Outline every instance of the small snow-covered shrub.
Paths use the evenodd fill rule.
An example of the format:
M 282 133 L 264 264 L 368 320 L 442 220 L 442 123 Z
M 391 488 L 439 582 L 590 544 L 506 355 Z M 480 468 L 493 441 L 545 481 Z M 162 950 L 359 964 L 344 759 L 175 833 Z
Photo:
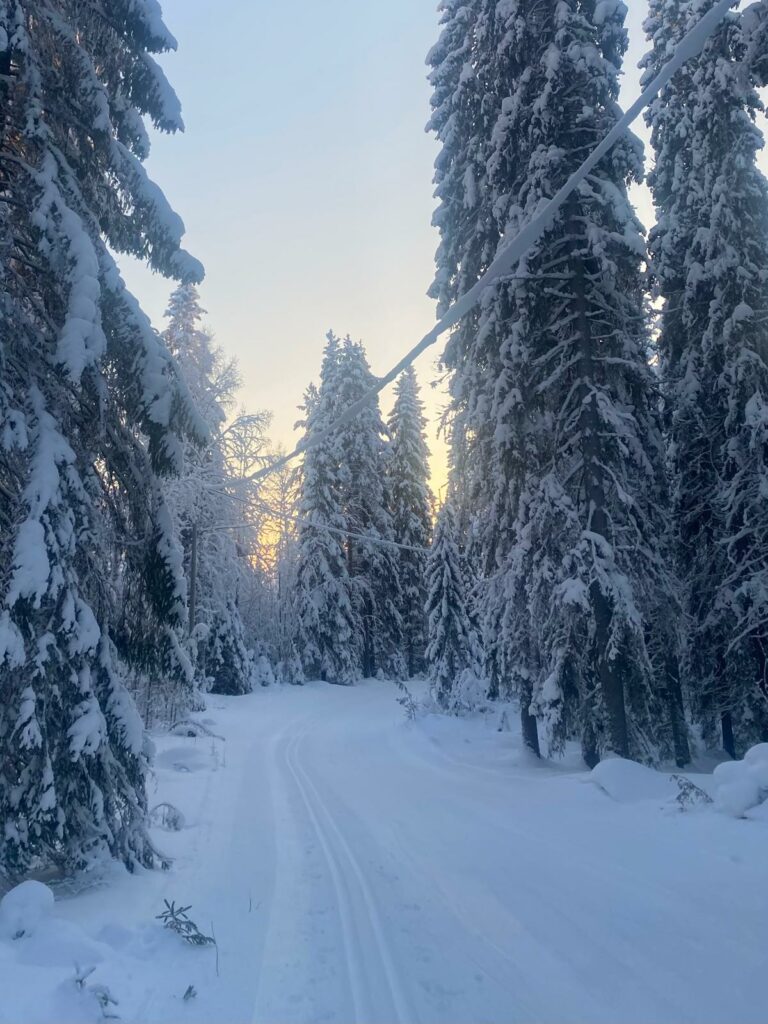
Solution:
M 54 904 L 54 895 L 51 889 L 42 883 L 34 880 L 26 880 L 10 890 L 0 901 L 0 938 L 16 939 L 33 934 L 42 921 L 51 915 Z
M 150 812 L 150 820 L 152 824 L 159 828 L 169 831 L 181 831 L 185 826 L 185 818 L 182 812 L 170 803 L 164 802 L 155 806 Z
M 274 671 L 268 657 L 263 652 L 255 657 L 253 664 L 253 685 L 257 686 L 268 687 L 276 684 L 276 680 Z
M 306 681 L 306 677 L 302 665 L 300 657 L 298 655 L 295 645 L 292 645 L 291 653 L 289 657 L 279 662 L 277 668 L 276 674 L 279 682 L 294 685 L 303 685 Z
M 727 762 L 718 765 L 714 773 L 716 785 L 715 802 L 718 809 L 735 817 L 744 817 L 746 812 L 759 805 L 768 801 L 768 743 L 762 743 L 755 746 L 746 752 L 743 760 Z
M 214 739 L 223 740 L 223 737 L 215 733 L 209 728 L 203 722 L 191 719 L 184 719 L 173 726 L 169 731 L 170 735 L 180 736 L 188 738 L 199 738 L 206 737 Z
M 684 776 L 673 773 L 671 779 L 678 787 L 678 792 L 673 802 L 682 811 L 687 811 L 696 807 L 712 805 L 713 800 L 703 789 Z
M 419 703 L 414 697 L 404 682 L 398 680 L 397 685 L 402 695 L 397 698 L 399 704 L 403 707 L 406 718 L 410 721 L 415 721 L 421 708 Z
M 101 1012 L 102 1019 L 109 1020 L 120 1020 L 119 1015 L 112 1009 L 118 1005 L 118 1000 L 114 998 L 107 986 L 100 984 L 88 984 L 88 980 L 97 968 L 93 966 L 82 970 L 79 965 L 75 963 L 75 975 L 74 982 L 76 987 L 79 991 L 88 993 L 98 1006 Z
M 455 683 L 451 694 L 450 709 L 454 714 L 460 714 L 473 713 L 485 709 L 488 704 L 488 681 L 472 669 L 468 668 L 462 671 Z

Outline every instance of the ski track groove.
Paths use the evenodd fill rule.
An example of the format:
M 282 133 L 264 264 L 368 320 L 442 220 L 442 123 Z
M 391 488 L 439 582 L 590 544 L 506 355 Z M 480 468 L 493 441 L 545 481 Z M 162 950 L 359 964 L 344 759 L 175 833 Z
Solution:
M 294 766 L 293 753 L 304 733 L 298 732 L 288 739 L 284 753 L 285 764 L 294 781 L 307 813 L 327 865 L 336 896 L 336 901 L 342 932 L 346 972 L 348 976 L 353 1007 L 356 1022 L 363 1020 L 362 1011 L 365 1001 L 360 982 L 362 971 L 358 964 L 359 956 L 355 954 L 354 935 L 354 924 L 349 895 L 344 883 L 337 861 L 334 857 L 318 818 L 300 778 Z
M 372 934 L 382 969 L 380 976 L 386 983 L 394 1017 L 390 1019 L 400 1024 L 412 1024 L 417 1018 L 407 1001 L 386 936 L 379 911 L 360 864 L 316 786 L 302 765 L 300 755 L 301 746 L 309 731 L 309 725 L 305 725 L 286 747 L 285 761 L 299 791 L 328 865 L 336 892 L 353 1003 L 357 1020 L 374 1019 L 375 1011 L 367 1018 L 360 1015 L 365 1001 L 360 990 L 360 980 L 366 969 L 360 963 L 362 957 L 349 954 L 355 945 L 355 933 L 361 934 L 360 921 L 356 920 L 355 905 L 361 906 L 361 901 L 354 898 L 349 885 L 344 879 L 343 860 L 347 863 L 356 880 L 368 928 Z

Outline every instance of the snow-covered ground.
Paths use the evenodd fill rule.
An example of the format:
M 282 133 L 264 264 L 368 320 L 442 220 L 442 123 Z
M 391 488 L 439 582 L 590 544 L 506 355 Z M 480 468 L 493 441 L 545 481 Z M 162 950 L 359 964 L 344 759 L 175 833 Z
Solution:
M 0 915 L 0 1023 L 55 1024 L 101 1020 L 104 985 L 117 1001 L 106 1010 L 133 1024 L 204 1022 L 208 1024 L 290 1024 L 297 1022 L 465 1024 L 529 1022 L 765 1024 L 768 937 L 768 817 L 755 810 L 747 820 L 728 816 L 707 805 L 681 813 L 674 800 L 679 788 L 665 777 L 622 762 L 607 762 L 592 775 L 573 764 L 533 763 L 522 750 L 517 732 L 497 731 L 498 715 L 472 721 L 438 718 L 406 722 L 391 684 L 369 682 L 347 690 L 318 684 L 300 688 L 277 688 L 236 699 L 213 698 L 201 721 L 222 738 L 160 737 L 152 802 L 169 801 L 183 811 L 186 826 L 179 832 L 155 831 L 156 843 L 176 859 L 170 871 L 129 876 L 118 868 L 79 895 L 59 888 L 55 905 L 23 936 Z M 155 920 L 166 899 L 191 906 L 190 917 L 218 942 L 218 949 L 190 947 Z M 711 793 L 714 780 L 703 775 L 694 780 Z

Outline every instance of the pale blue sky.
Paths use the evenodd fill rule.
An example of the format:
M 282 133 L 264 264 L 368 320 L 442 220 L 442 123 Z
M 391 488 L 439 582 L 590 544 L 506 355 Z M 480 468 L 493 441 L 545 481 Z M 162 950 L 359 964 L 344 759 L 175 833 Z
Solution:
M 166 22 L 179 40 L 179 51 L 162 61 L 183 104 L 186 134 L 156 140 L 148 169 L 186 222 L 188 248 L 206 264 L 207 276 L 200 293 L 219 343 L 239 359 L 244 380 L 241 399 L 249 407 L 273 410 L 275 438 L 291 445 L 297 404 L 308 381 L 316 377 L 325 332 L 331 327 L 365 341 L 374 372 L 384 372 L 434 324 L 434 305 L 426 296 L 437 238 L 429 223 L 433 207 L 431 177 L 436 144 L 423 130 L 430 112 L 425 56 L 438 35 L 437 0 L 310 0 L 232 0 L 212 6 L 209 0 L 162 0 Z M 159 327 L 169 290 L 168 282 L 135 267 L 126 267 L 127 280 Z M 639 88 L 635 66 L 645 47 L 640 27 L 647 3 L 635 1 L 629 19 L 632 47 L 626 70 L 626 98 L 634 98 Z M 425 355 L 417 366 L 422 384 L 434 377 L 434 355 Z M 430 416 L 436 420 L 439 393 L 428 396 Z M 649 220 L 647 201 L 639 194 L 643 219 Z

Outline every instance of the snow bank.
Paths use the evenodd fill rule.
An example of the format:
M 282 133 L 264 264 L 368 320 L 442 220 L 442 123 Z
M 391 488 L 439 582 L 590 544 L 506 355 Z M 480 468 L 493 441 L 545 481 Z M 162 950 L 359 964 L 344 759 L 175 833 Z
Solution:
M 715 786 L 715 803 L 718 809 L 735 817 L 744 817 L 747 811 L 768 803 L 768 742 L 754 746 L 748 750 L 743 760 L 726 762 L 718 765 L 714 772 Z

